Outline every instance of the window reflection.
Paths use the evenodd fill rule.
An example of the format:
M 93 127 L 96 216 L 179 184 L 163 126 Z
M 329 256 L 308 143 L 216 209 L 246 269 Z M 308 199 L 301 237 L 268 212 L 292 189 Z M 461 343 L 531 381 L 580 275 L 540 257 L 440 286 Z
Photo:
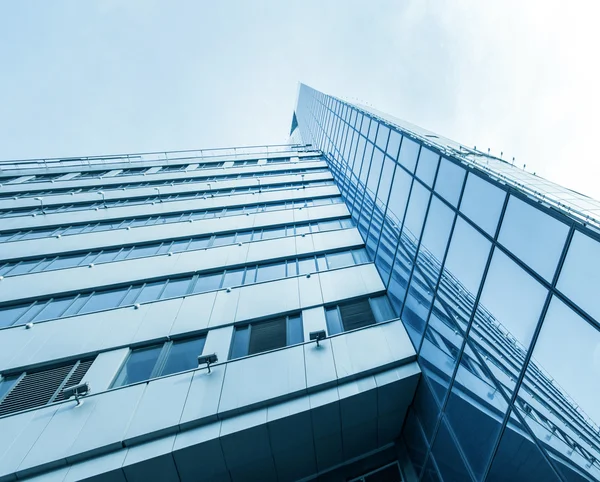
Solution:
M 498 238 L 500 242 L 548 281 L 552 281 L 568 232 L 568 226 L 538 209 L 512 196 L 510 196 Z
M 440 155 L 422 146 L 419 157 L 416 174 L 418 178 L 431 188 L 432 188 L 440 157 Z
M 401 145 L 398 160 L 399 163 L 412 173 L 414 172 L 417 161 L 418 154 L 420 146 L 414 141 L 406 137 L 403 137 Z
M 469 173 L 460 207 L 460 211 L 462 212 L 492 237 L 495 235 L 498 222 L 506 195 L 502 190 L 473 173 Z
M 440 195 L 449 202 L 456 207 L 458 204 L 465 174 L 465 170 L 461 167 L 457 165 L 445 158 L 442 158 L 436 179 L 435 190 Z

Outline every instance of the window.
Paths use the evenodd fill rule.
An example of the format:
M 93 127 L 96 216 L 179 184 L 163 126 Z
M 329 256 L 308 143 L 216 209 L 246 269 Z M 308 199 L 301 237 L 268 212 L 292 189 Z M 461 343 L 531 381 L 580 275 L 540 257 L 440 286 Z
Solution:
M 333 335 L 344 331 L 348 331 L 360 328 L 397 318 L 386 295 L 370 298 L 365 298 L 343 303 L 326 309 L 326 321 L 329 335 Z
M 237 327 L 234 333 L 230 359 L 234 359 L 249 355 L 256 354 L 304 342 L 302 319 L 300 314 L 284 317 L 280 317 L 239 327 Z
M 198 364 L 197 357 L 202 354 L 206 338 L 202 336 L 193 338 L 173 341 L 132 350 L 119 372 L 112 385 L 113 388 L 148 380 L 153 378 L 196 368 Z
M 81 383 L 87 371 L 95 359 L 91 358 L 33 370 L 15 374 L 0 375 L 0 416 L 38 407 L 54 402 L 64 400 L 63 388 Z

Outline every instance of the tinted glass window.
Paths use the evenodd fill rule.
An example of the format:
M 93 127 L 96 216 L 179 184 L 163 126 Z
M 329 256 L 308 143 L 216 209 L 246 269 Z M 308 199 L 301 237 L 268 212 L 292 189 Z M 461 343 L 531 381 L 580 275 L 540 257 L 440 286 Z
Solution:
M 222 277 L 223 277 L 222 273 L 214 273 L 216 274 L 199 275 L 196 284 L 193 289 L 193 293 L 198 293 L 215 290 L 220 288 L 221 284 Z
M 180 341 L 175 341 L 169 349 L 166 361 L 161 373 L 161 375 L 166 375 L 182 371 L 193 369 L 198 366 L 198 362 L 197 357 L 202 354 L 205 342 L 205 337 Z
M 271 264 L 263 265 L 258 267 L 256 279 L 257 282 L 266 281 L 283 278 L 285 278 L 286 274 L 286 270 L 285 263 L 273 263 Z
M 401 144 L 399 157 L 398 162 L 406 168 L 410 173 L 414 172 L 417 161 L 418 154 L 420 145 L 406 137 L 404 137 Z
M 495 235 L 496 229 L 506 194 L 504 191 L 470 172 L 469 173 L 460 207 L 460 211 L 481 227 L 486 232 L 491 236 Z
M 465 170 L 461 167 L 444 158 L 442 158 L 436 180 L 435 191 L 454 206 L 458 206 L 460 195 L 465 174 Z
M 133 350 L 120 371 L 113 385 L 115 387 L 126 385 L 150 379 L 152 375 L 160 353 L 162 349 L 162 344 L 156 346 Z

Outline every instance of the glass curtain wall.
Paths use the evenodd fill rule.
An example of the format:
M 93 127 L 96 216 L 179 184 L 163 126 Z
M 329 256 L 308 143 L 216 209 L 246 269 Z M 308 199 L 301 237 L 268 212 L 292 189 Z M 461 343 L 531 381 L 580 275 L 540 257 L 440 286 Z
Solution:
M 512 186 L 501 182 L 454 154 L 433 136 L 418 135 L 396 125 L 367 110 L 301 85 L 296 112 L 301 138 L 323 151 L 344 199 L 383 280 L 396 316 L 400 316 L 415 346 L 423 375 L 401 434 L 420 480 L 467 481 L 600 480 L 600 305 L 595 302 L 600 281 L 600 236 L 587 225 Z M 504 176 L 512 174 L 509 163 L 503 169 Z

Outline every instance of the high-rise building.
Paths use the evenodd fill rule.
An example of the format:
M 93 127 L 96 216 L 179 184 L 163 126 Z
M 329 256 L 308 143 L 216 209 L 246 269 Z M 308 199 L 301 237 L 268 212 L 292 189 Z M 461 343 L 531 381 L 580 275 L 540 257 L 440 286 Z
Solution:
M 573 481 L 600 480 L 600 339 L 596 293 L 600 283 L 600 204 L 500 160 L 364 106 L 351 104 L 301 85 L 287 145 L 0 162 L 0 480 L 76 481 L 385 481 Z

